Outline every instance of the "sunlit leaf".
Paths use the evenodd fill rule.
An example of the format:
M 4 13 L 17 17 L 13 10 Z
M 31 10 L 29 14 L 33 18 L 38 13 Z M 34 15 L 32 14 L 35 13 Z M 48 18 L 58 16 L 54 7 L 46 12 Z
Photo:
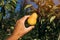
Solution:
M 11 27 L 12 31 L 14 28 L 12 25 Z
M 4 4 L 4 0 L 1 0 L 0 2 L 0 6 L 3 6 Z
M 11 5 L 10 4 L 6 4 L 5 7 L 5 9 L 10 10 L 11 10 Z
M 10 4 L 6 4 L 5 7 L 5 9 L 10 11 L 11 10 L 15 8 Z
M 49 17 L 55 13 L 51 13 L 46 16 Z
M 41 19 L 41 24 L 44 24 L 42 23 L 46 20 L 45 19 Z
M 53 21 L 56 17 L 57 16 L 52 16 L 50 19 L 50 23 L 53 22 Z
M 53 6 L 52 10 L 53 9 L 57 9 L 58 7 L 57 6 Z
M 15 4 L 12 0 L 10 3 L 15 9 L 16 6 L 16 2 Z
M 13 8 L 15 7 L 11 6 L 12 9 L 15 9 Z
M 12 0 L 16 5 L 16 1 L 18 0 Z
M 50 26 L 47 26 L 47 29 L 50 29 Z
M 31 4 L 27 5 L 26 5 L 24 9 L 26 9 L 32 6 Z

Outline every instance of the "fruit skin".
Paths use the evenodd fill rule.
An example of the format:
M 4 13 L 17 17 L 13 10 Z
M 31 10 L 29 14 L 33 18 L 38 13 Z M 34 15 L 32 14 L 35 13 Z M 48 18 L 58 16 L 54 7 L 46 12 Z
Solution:
M 35 13 L 31 13 L 33 14 L 29 17 L 33 18 L 36 18 L 36 20 L 38 16 L 37 13 L 33 12 Z
M 29 25 L 35 25 L 37 21 L 37 17 L 38 17 L 37 13 L 32 13 L 32 14 L 28 19 L 27 21 Z
M 36 18 L 35 20 L 31 18 L 28 19 L 28 24 L 31 25 L 35 25 L 37 21 L 36 22 Z

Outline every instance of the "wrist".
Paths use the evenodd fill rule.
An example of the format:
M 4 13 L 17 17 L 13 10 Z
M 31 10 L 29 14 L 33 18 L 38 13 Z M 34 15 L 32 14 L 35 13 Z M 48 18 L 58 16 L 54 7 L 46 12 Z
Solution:
M 20 38 L 19 34 L 13 34 L 10 36 L 9 37 L 7 40 L 18 40 Z

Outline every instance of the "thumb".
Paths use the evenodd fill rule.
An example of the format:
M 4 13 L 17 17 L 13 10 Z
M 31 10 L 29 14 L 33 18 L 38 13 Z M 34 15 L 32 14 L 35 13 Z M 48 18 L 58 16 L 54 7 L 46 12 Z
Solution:
M 26 29 L 26 33 L 32 30 L 35 26 L 30 26 Z

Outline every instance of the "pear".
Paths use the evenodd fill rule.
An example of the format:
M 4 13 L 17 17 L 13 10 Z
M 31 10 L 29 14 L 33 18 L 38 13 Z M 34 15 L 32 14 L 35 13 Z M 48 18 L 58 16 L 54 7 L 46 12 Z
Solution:
M 37 13 L 32 13 L 32 14 L 28 19 L 27 21 L 29 25 L 35 25 L 37 21 L 37 17 L 38 17 Z

